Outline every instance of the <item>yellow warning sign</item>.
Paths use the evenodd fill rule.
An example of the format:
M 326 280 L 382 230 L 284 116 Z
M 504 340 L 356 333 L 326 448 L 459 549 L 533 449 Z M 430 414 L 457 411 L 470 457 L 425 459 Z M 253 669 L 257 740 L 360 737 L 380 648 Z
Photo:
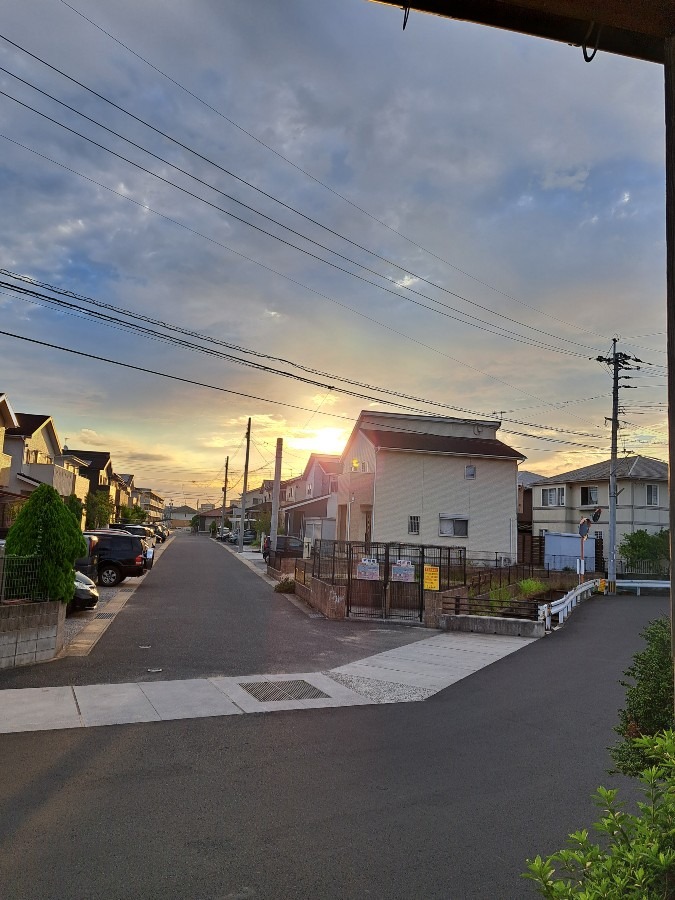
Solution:
M 430 565 L 424 565 L 424 590 L 439 591 L 439 575 L 440 571 L 439 567 Z

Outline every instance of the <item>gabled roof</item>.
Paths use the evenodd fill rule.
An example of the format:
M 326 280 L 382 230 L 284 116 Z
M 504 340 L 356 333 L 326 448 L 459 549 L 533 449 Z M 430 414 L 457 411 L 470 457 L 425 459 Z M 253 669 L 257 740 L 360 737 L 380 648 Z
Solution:
M 16 415 L 5 392 L 0 392 L 0 407 L 5 407 L 5 413 L 0 421 L 3 419 L 10 423 L 7 427 L 16 427 L 19 423 Z
M 517 481 L 518 485 L 525 487 L 530 487 L 533 483 L 541 481 L 544 477 L 536 473 L 525 470 L 519 470 Z
M 96 451 L 81 449 L 79 450 L 68 448 L 68 453 L 87 461 L 88 468 L 99 470 L 104 469 L 110 462 L 111 455 L 109 451 Z
M 660 460 L 638 455 L 617 459 L 617 478 L 624 479 L 666 481 L 668 477 L 668 465 Z M 600 481 L 609 481 L 611 460 L 600 462 L 537 481 L 536 484 L 573 483 Z
M 15 436 L 28 437 L 33 435 L 51 420 L 51 416 L 42 414 L 37 414 L 17 413 L 16 417 L 19 424 L 15 427 L 5 429 L 8 436 Z
M 303 472 L 303 478 L 307 477 L 314 463 L 318 464 L 326 474 L 339 474 L 342 468 L 340 455 L 311 453 Z
M 168 507 L 173 515 L 182 513 L 196 515 L 198 510 L 186 505 L 175 507 Z
M 522 454 L 498 440 L 411 433 L 391 431 L 362 429 L 362 433 L 376 448 L 392 450 L 422 452 L 479 457 L 486 457 L 515 459 L 526 459 Z
M 134 474 L 116 474 L 116 477 L 124 482 L 128 487 L 134 479 Z

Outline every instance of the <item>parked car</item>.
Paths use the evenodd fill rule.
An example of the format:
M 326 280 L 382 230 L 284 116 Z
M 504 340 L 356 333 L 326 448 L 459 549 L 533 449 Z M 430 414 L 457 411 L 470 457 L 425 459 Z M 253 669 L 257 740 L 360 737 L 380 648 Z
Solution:
M 98 565 L 99 561 L 98 542 L 98 537 L 92 534 L 85 534 L 84 538 L 87 545 L 87 554 L 83 557 L 76 560 L 74 564 L 75 571 L 81 573 L 91 579 L 95 580 L 98 576 Z
M 94 581 L 80 572 L 76 570 L 74 582 L 74 593 L 72 603 L 73 607 L 95 608 L 99 599 L 99 593 Z
M 132 523 L 111 523 L 108 529 L 125 531 L 131 534 L 133 534 L 144 539 L 153 547 L 156 542 L 156 536 L 154 530 L 148 526 Z
M 142 538 L 136 535 L 113 529 L 106 529 L 93 532 L 86 532 L 85 536 L 92 534 L 98 538 L 98 584 L 105 586 L 115 586 L 128 577 L 136 577 L 141 576 L 153 566 L 153 550 Z
M 154 533 L 157 542 L 164 543 L 166 539 L 167 535 L 162 525 L 158 523 L 150 526 L 150 527 Z
M 250 545 L 257 539 L 257 532 L 254 530 L 247 530 L 244 531 L 243 540 L 244 545 Z M 235 531 L 230 533 L 226 539 L 230 544 L 237 544 L 239 541 L 239 532 Z
M 288 556 L 298 558 L 303 556 L 304 550 L 304 543 L 301 538 L 289 535 L 278 535 L 277 537 L 276 550 L 283 553 Z

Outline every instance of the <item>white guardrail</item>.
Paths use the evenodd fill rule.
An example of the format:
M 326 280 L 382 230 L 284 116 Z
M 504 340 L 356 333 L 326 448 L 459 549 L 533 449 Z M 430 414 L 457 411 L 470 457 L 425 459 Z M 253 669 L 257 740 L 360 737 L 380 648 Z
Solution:
M 554 614 L 558 616 L 558 623 L 562 624 L 572 610 L 578 603 L 587 598 L 599 588 L 601 579 L 593 579 L 580 584 L 561 598 L 553 602 L 539 605 L 539 621 L 544 621 L 546 630 L 551 631 L 551 618 Z
M 628 580 L 621 579 L 616 582 L 617 592 L 622 589 L 636 590 L 637 596 L 640 596 L 640 592 L 641 588 L 649 589 L 670 590 L 670 581 L 654 580 L 645 579 L 641 580 L 632 579 Z

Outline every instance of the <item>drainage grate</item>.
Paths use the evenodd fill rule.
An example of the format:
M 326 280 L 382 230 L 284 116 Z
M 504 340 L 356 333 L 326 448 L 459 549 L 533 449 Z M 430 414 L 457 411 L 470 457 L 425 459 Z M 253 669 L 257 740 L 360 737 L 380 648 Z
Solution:
M 101 612 L 103 613 L 98 613 L 93 617 L 96 619 L 111 619 L 113 618 L 115 614 L 111 612 Z
M 260 702 L 267 702 L 293 700 L 318 699 L 326 698 L 330 696 L 304 680 L 295 680 L 293 681 L 263 682 L 254 682 L 240 683 L 240 686 Z

